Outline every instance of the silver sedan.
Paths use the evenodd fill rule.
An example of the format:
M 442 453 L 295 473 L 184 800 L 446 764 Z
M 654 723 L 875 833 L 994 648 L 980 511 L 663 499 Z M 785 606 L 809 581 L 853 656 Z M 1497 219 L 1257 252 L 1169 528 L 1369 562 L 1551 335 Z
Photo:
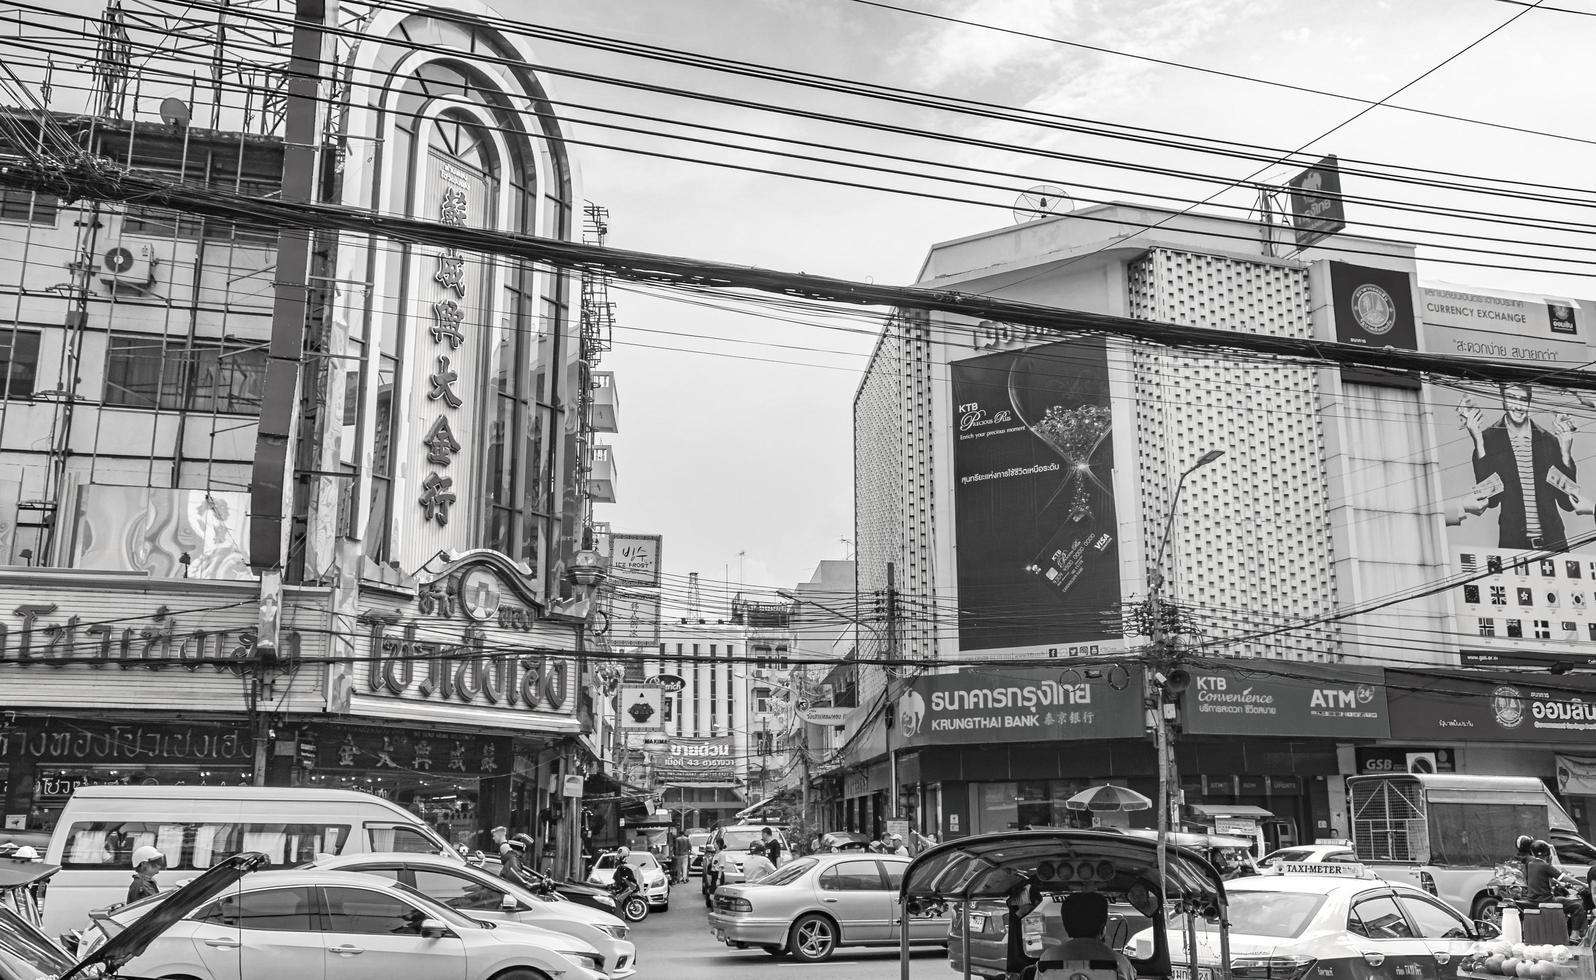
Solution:
M 789 955 L 807 962 L 825 961 L 841 946 L 897 946 L 902 939 L 897 894 L 908 857 L 843 852 L 794 859 L 755 884 L 723 885 L 716 890 L 708 924 L 716 939 L 734 948 L 760 947 L 774 956 Z M 910 917 L 910 943 L 916 945 L 944 944 L 948 930 L 947 917 Z

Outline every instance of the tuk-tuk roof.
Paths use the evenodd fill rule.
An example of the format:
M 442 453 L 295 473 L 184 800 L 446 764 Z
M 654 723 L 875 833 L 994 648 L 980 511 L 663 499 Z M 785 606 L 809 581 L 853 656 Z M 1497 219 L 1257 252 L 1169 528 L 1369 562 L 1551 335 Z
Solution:
M 1003 899 L 1024 877 L 1043 882 L 1064 880 L 1057 872 L 1060 862 L 1090 862 L 1094 870 L 1104 861 L 1113 865 L 1113 878 L 1128 876 L 1158 883 L 1157 840 L 1113 832 L 1080 830 L 1036 830 L 981 835 L 942 843 L 922 852 L 905 870 L 900 891 L 901 900 Z M 1224 902 L 1223 878 L 1204 857 L 1188 848 L 1169 843 L 1166 852 L 1169 896 Z
M 47 878 L 59 870 L 59 866 L 38 862 L 0 859 L 0 892 L 29 885 Z

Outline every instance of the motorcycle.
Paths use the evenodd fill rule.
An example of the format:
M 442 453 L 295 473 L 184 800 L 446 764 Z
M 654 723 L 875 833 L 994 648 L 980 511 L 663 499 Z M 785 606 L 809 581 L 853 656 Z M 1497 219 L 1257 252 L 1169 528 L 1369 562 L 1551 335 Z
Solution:
M 540 897 L 556 901 L 566 901 L 585 906 L 617 916 L 621 915 L 620 909 L 610 890 L 602 886 L 568 880 L 558 880 L 542 873 L 533 868 L 523 866 L 520 870 L 522 886 Z M 477 851 L 466 856 L 467 863 L 493 874 L 500 875 L 501 863 L 497 857 L 489 857 Z
M 630 923 L 637 923 L 646 918 L 649 912 L 648 901 L 643 897 L 639 885 L 631 884 L 629 885 L 611 885 L 610 890 L 623 918 Z

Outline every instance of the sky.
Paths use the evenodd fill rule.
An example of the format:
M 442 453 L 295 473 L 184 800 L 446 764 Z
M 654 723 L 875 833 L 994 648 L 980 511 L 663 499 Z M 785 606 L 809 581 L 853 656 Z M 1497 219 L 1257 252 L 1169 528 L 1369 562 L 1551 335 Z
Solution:
M 1485 198 L 1465 192 L 1482 176 L 1578 188 L 1595 172 L 1587 64 L 1596 34 L 1594 0 L 1556 0 L 1557 11 L 1495 0 L 928 0 L 493 0 L 495 10 L 514 22 L 902 90 L 893 102 L 734 76 L 540 38 L 532 48 L 571 133 L 582 198 L 609 209 L 609 246 L 889 284 L 912 284 L 931 245 L 1007 226 L 1020 191 L 1046 183 L 1064 188 L 1079 205 L 1118 199 L 1243 214 L 1255 195 L 1226 181 L 1279 183 L 1300 168 L 1094 136 L 1058 126 L 990 118 L 999 108 L 1213 139 L 1461 174 L 1457 193 L 1346 177 L 1345 192 L 1518 216 L 1586 221 L 1585 205 Z M 663 534 L 663 571 L 671 583 L 698 572 L 708 601 L 728 590 L 768 593 L 809 579 L 818 562 L 852 555 L 852 402 L 879 325 L 879 313 L 848 316 L 738 303 L 616 283 L 617 330 L 599 369 L 615 372 L 622 430 L 612 437 L 619 501 L 595 509 L 617 531 Z M 1527 259 L 1420 249 L 1421 279 L 1596 297 L 1579 265 L 1547 260 L 1547 247 L 1576 240 L 1553 232 L 1348 202 L 1349 230 L 1405 240 L 1456 232 L 1521 240 L 1481 247 L 1530 253 Z M 665 133 L 853 160 L 884 169 L 863 171 L 664 138 Z M 759 110 L 758 106 L 823 114 L 959 138 L 959 143 Z M 919 93 L 984 103 L 985 115 L 951 113 L 908 103 Z M 1171 176 L 1058 158 L 1063 153 L 1170 169 Z M 971 187 L 904 174 L 953 174 L 948 165 L 978 168 Z M 1225 72 L 1353 98 L 1340 98 L 1226 77 Z M 568 77 L 569 71 L 653 87 L 653 91 Z M 1484 268 L 1444 264 L 1448 256 L 1484 263 Z M 25 14 L 0 33 L 27 33 Z M 1465 117 L 1443 120 L 1390 106 Z M 904 195 L 841 180 L 914 191 Z M 756 137 L 808 141 L 806 148 Z

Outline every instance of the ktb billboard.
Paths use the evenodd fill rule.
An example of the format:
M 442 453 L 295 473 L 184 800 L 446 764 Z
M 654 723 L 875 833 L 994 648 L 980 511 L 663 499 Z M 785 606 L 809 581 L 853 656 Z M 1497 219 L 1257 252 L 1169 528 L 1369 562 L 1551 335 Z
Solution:
M 1118 523 L 1112 481 L 1114 454 L 1106 344 L 1102 338 L 1082 338 L 975 357 L 950 363 L 959 649 L 963 651 L 1005 650 L 1060 655 L 1102 653 L 1104 644 L 1119 645 L 1119 621 L 1109 613 L 1120 600 Z

